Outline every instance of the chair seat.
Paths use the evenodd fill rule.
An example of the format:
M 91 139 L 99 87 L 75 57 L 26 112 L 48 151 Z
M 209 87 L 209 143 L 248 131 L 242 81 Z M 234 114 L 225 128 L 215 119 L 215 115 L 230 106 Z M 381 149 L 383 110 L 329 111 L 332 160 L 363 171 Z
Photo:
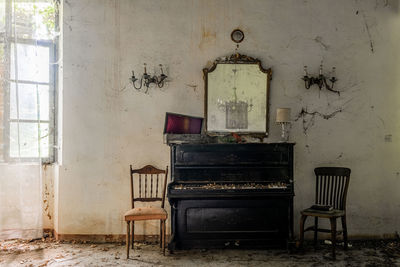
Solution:
M 301 212 L 302 215 L 327 218 L 337 217 L 341 217 L 345 215 L 345 211 L 344 210 L 340 210 L 334 209 L 329 211 L 325 211 L 317 210 L 310 208 L 309 208 L 302 211 Z
M 162 208 L 158 207 L 141 207 L 137 208 L 134 208 L 128 211 L 124 214 L 125 220 L 126 221 L 147 220 L 166 220 L 168 216 L 166 211 Z

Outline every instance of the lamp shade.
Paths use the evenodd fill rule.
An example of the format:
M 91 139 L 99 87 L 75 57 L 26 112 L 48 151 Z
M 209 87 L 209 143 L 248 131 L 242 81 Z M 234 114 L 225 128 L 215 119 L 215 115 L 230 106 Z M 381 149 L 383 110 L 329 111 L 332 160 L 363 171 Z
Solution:
M 279 123 L 291 122 L 290 121 L 290 108 L 277 108 L 276 118 L 276 122 Z

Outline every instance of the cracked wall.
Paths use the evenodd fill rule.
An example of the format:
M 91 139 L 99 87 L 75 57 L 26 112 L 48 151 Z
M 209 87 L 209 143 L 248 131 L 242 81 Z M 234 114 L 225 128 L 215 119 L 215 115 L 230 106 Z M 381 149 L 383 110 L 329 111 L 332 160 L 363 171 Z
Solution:
M 160 1 L 69 0 L 64 2 L 63 36 L 64 40 L 63 117 L 63 163 L 59 170 L 58 191 L 56 208 L 58 232 L 62 234 L 123 234 L 125 230 L 122 214 L 129 208 L 129 164 L 140 166 L 148 163 L 163 167 L 169 164 L 169 148 L 161 141 L 165 111 L 203 116 L 203 83 L 201 70 L 216 58 L 234 53 L 236 46 L 230 39 L 231 30 L 238 27 L 244 31 L 245 39 L 238 52 L 262 59 L 264 67 L 271 67 L 273 71 L 270 95 L 270 136 L 268 142 L 279 140 L 280 126 L 273 124 L 276 107 L 291 107 L 293 116 L 290 139 L 295 142 L 295 230 L 298 229 L 298 212 L 313 202 L 313 168 L 320 166 L 347 166 L 353 170 L 348 201 L 348 225 L 350 235 L 379 236 L 400 230 L 399 210 L 400 196 L 397 192 L 400 187 L 398 156 L 400 147 L 400 112 L 397 107 L 400 97 L 399 59 L 400 35 L 400 14 L 397 1 L 296 0 L 268 1 L 259 0 L 243 1 L 180 0 Z M 160 62 L 166 65 L 170 83 L 161 90 L 150 89 L 147 95 L 134 91 L 128 80 L 133 69 L 140 74 L 144 61 L 153 73 Z M 305 64 L 311 73 L 316 73 L 321 60 L 326 70 L 336 66 L 338 80 L 336 89 L 342 91 L 340 95 L 313 87 L 306 91 L 301 78 Z M 157 224 L 144 224 L 136 230 L 139 235 L 157 233 Z M 385 135 L 391 135 L 390 142 L 385 140 Z

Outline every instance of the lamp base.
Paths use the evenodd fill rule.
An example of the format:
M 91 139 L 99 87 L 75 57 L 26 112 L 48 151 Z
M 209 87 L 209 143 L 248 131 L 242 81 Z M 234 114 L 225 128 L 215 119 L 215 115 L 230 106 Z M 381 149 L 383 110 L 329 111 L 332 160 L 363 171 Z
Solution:
M 288 142 L 289 138 L 288 130 L 286 126 L 286 125 L 290 123 L 288 122 L 283 122 L 279 123 L 281 124 L 281 142 Z

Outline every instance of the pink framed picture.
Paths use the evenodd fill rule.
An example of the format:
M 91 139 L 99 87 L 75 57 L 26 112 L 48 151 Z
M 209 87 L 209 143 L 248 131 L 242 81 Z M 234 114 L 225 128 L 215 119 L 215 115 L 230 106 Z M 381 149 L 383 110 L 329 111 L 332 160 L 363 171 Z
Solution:
M 202 129 L 203 118 L 184 115 L 182 114 L 171 113 L 167 112 L 165 117 L 164 134 L 200 134 Z

